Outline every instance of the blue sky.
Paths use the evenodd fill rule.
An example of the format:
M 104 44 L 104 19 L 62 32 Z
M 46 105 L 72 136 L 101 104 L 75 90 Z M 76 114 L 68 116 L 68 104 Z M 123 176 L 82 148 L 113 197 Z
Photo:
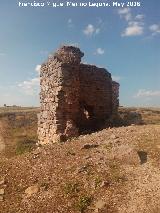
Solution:
M 115 80 L 119 81 L 120 85 L 120 105 L 129 106 L 160 106 L 160 12 L 160 0 L 141 0 L 141 7 L 112 7 L 95 8 L 65 7 L 61 8 L 43 7 L 18 7 L 18 0 L 1 0 L 0 3 L 0 107 L 4 104 L 10 105 L 39 106 L 39 72 L 40 64 L 46 60 L 47 56 L 53 52 L 62 44 L 77 44 L 85 54 L 83 60 L 84 62 L 107 68 Z M 100 0 L 93 0 L 90 2 L 101 2 Z M 23 1 L 20 2 L 35 2 L 33 1 Z M 34 1 L 36 2 L 47 2 L 45 1 Z M 127 2 L 125 0 L 117 2 Z M 81 2 L 88 2 L 86 0 Z M 106 0 L 104 2 L 110 2 Z

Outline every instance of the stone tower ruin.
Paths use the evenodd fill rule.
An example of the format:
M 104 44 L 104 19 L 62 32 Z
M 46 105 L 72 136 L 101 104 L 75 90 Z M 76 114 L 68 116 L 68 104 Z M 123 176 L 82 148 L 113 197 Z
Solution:
M 47 59 L 49 60 L 43 64 L 42 63 L 40 74 L 40 80 L 41 90 L 40 94 L 41 110 L 38 117 L 38 135 L 40 144 L 52 143 L 60 141 L 64 141 L 72 137 L 78 136 L 82 132 L 85 130 L 96 130 L 102 126 L 109 119 L 114 115 L 117 114 L 119 103 L 119 84 L 111 79 L 111 75 L 105 68 L 99 68 L 95 66 L 81 63 L 81 59 L 84 55 L 79 48 L 71 46 L 63 46 Z

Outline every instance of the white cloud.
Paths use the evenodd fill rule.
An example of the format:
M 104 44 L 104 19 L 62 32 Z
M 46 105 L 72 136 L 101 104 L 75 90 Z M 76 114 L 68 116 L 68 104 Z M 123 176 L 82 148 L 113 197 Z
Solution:
M 98 49 L 97 47 L 95 54 L 102 55 L 105 53 L 104 49 L 103 49 L 99 47 Z
M 140 14 L 136 15 L 135 19 L 138 20 L 143 20 L 144 19 L 144 15 L 143 14 Z
M 154 25 L 149 26 L 149 30 L 151 31 L 153 36 L 160 33 L 160 25 L 156 24 L 152 24 Z
M 20 106 L 39 106 L 39 94 L 38 96 L 39 90 L 33 95 L 29 94 L 26 94 L 22 88 L 17 85 L 19 84 L 14 84 L 12 85 L 5 85 L 0 87 L 0 95 L 1 93 L 0 105 L 3 106 L 5 104 L 9 106 L 15 105 Z
M 127 22 L 128 21 L 132 19 L 131 11 L 130 8 L 123 8 L 118 10 L 118 15 L 119 13 L 120 17 L 124 18 Z
M 124 18 L 127 23 L 127 26 L 121 35 L 122 37 L 131 36 L 138 36 L 143 34 L 144 32 L 144 24 L 143 20 L 144 16 L 143 14 L 139 14 L 134 17 L 131 12 L 131 9 L 129 8 L 118 9 L 118 15 L 119 13 L 120 17 Z
M 120 80 L 123 78 L 120 76 L 114 76 L 113 74 L 112 79 L 113 81 L 120 82 Z
M 118 10 L 118 14 L 122 15 L 127 14 L 130 12 L 130 8 L 123 8 Z
M 20 88 L 25 95 L 29 95 L 34 96 L 38 94 L 40 88 L 39 84 L 40 86 L 40 79 L 39 75 L 41 67 L 41 65 L 39 64 L 35 67 L 35 71 L 36 71 L 38 75 L 35 77 L 27 81 L 24 81 L 20 83 L 17 84 L 18 88 Z
M 156 97 L 160 97 L 160 90 L 154 90 L 156 91 L 150 90 L 140 89 L 134 97 L 137 98 L 144 98 L 142 97 L 149 98 Z
M 37 65 L 35 69 L 35 71 L 39 74 L 40 73 L 41 65 Z
M 92 36 L 92 35 L 95 31 L 95 29 L 93 25 L 92 24 L 88 24 L 84 30 L 83 29 L 84 34 L 88 36 Z
M 131 23 L 133 24 L 129 23 L 129 25 L 124 31 L 121 35 L 124 37 L 127 36 L 135 36 L 142 35 L 144 30 L 144 27 L 142 26 L 138 23 Z
M 91 36 L 95 34 L 99 34 L 100 30 L 100 28 L 96 27 L 91 24 L 88 24 L 83 31 L 84 34 L 88 36 Z
M 32 80 L 24 81 L 23 82 L 18 84 L 18 87 L 22 89 L 24 93 L 28 95 L 32 95 L 32 96 L 38 93 L 39 89 L 39 83 L 40 85 L 39 81 L 40 81 L 39 77 L 35 77 L 37 78 L 30 79 Z
M 41 65 L 37 65 L 35 68 L 36 73 L 37 72 L 34 78 L 20 82 L 15 82 L 15 84 L 6 86 L 0 86 L 0 92 L 2 95 L 2 97 L 0 101 L 0 104 L 3 105 L 4 103 L 8 105 L 19 105 L 28 106 L 35 105 L 35 106 L 39 105 L 39 95 L 38 95 L 40 91 L 40 78 L 38 73 L 39 73 Z

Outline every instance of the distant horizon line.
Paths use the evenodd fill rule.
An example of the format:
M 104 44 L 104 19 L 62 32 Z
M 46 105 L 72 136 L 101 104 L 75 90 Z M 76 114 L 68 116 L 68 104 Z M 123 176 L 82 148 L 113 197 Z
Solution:
M 0 108 L 40 108 L 40 104 L 39 106 L 29 105 L 31 106 L 21 105 L 5 105 L 7 106 L 2 105 L 4 106 L 0 105 Z M 160 106 L 155 106 L 151 105 L 145 106 L 134 106 L 124 105 L 120 105 L 119 108 L 123 107 L 126 108 L 124 107 L 129 108 L 160 108 Z

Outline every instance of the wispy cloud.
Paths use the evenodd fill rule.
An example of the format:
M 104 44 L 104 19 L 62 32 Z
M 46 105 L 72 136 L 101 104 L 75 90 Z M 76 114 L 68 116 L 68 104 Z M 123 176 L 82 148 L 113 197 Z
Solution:
M 3 52 L 0 52 L 0 56 L 6 56 L 7 54 Z
M 2 97 L 0 101 L 0 104 L 3 105 L 4 103 L 8 105 L 14 105 L 12 104 L 20 105 L 24 105 L 28 106 L 33 104 L 34 105 L 38 105 L 39 103 L 39 95 L 38 95 L 40 91 L 40 79 L 39 74 L 41 66 L 42 65 L 37 65 L 35 68 L 35 77 L 32 78 L 28 80 L 25 80 L 21 82 L 15 82 L 15 84 L 11 85 L 7 86 L 9 87 L 4 86 L 0 86 L 0 91 L 2 95 Z
M 103 24 L 103 20 L 99 17 L 97 18 L 97 22 L 99 25 Z
M 45 50 L 41 50 L 40 53 L 42 55 L 48 55 L 49 53 L 49 51 Z
M 76 47 L 80 47 L 80 44 L 78 43 L 70 43 L 70 42 L 65 45 L 67 45 Z
M 37 86 L 37 93 L 36 90 L 32 91 L 32 93 L 30 89 L 27 89 L 27 91 L 21 87 L 21 85 L 18 86 L 18 83 L 14 83 L 16 84 L 10 85 L 11 84 L 5 85 L 0 87 L 0 95 L 1 93 L 0 105 L 3 106 L 5 104 L 9 106 L 15 105 L 20 106 L 38 106 L 39 104 L 39 94 L 38 96 L 39 90 L 39 86 Z
M 129 8 L 123 8 L 118 10 L 118 15 L 119 13 L 120 17 L 124 18 L 127 22 L 128 21 L 132 19 L 131 9 Z
M 95 54 L 99 55 L 103 55 L 105 52 L 105 50 L 99 47 L 98 49 L 97 47 Z
M 26 95 L 30 95 L 32 96 L 38 94 L 39 88 L 39 81 L 40 81 L 39 77 L 38 77 L 31 79 L 27 81 L 23 81 L 23 82 L 18 84 L 18 87 L 21 88 Z
M 123 78 L 120 76 L 113 75 L 112 78 L 113 81 L 120 82 L 120 80 Z
M 138 20 L 143 20 L 145 16 L 143 14 L 139 14 L 135 16 L 135 19 Z
M 159 34 L 160 34 L 160 24 L 154 24 L 150 26 L 149 25 L 149 29 L 154 37 L 156 35 Z
M 100 28 L 93 26 L 95 25 L 89 24 L 88 24 L 83 31 L 83 32 L 86 36 L 90 36 L 91 37 L 93 35 L 99 34 L 100 32 Z
M 71 24 L 72 23 L 72 19 L 70 17 L 68 20 L 68 24 Z
M 40 73 L 41 65 L 36 65 L 35 71 L 39 74 Z
M 69 27 L 73 27 L 74 26 L 73 21 L 70 17 L 67 21 L 68 28 Z
M 123 37 L 134 36 L 138 36 L 143 34 L 144 32 L 144 23 L 143 18 L 144 20 L 144 16 L 143 14 L 139 14 L 134 17 L 131 12 L 131 9 L 129 8 L 122 8 L 124 9 L 120 9 L 119 8 L 118 13 L 122 19 L 123 18 L 127 23 L 127 26 L 123 32 L 122 32 L 121 36 Z
M 33 79 L 28 80 L 18 83 L 17 84 L 18 88 L 21 88 L 22 92 L 24 92 L 24 94 L 32 96 L 37 95 L 39 91 L 40 87 L 39 84 L 40 86 L 40 79 L 39 75 L 41 67 L 41 65 L 36 65 L 35 70 L 37 72 L 36 77 L 32 78 Z
M 97 17 L 95 21 L 94 20 L 94 24 L 89 23 L 88 26 L 87 24 L 83 30 L 83 34 L 89 37 L 90 37 L 94 36 L 98 34 L 103 30 L 104 30 L 104 23 L 101 17 Z
M 134 98 L 144 98 L 145 96 L 145 98 L 160 97 L 160 90 L 151 90 L 142 89 L 138 90 L 138 91 L 134 96 Z
M 142 24 L 143 23 L 137 22 L 129 22 L 127 27 L 121 35 L 123 36 L 121 37 L 130 36 L 135 36 L 142 35 L 144 30 L 144 28 Z

